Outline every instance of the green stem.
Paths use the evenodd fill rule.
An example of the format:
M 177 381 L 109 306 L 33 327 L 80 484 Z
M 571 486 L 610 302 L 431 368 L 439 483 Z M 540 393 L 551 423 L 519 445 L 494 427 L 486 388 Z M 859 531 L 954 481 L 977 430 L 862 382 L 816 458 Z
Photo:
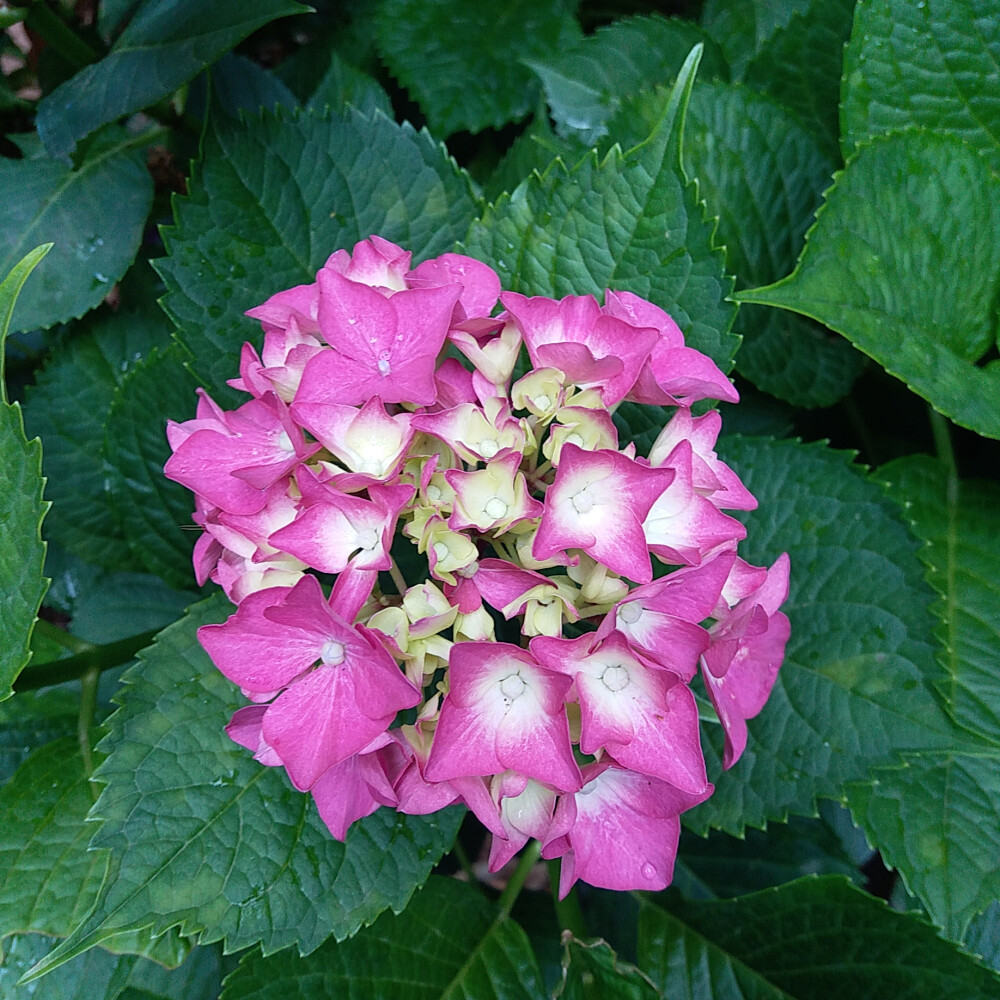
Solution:
M 25 23 L 41 37 L 77 70 L 99 60 L 101 55 L 74 32 L 44 0 L 36 0 L 28 10 Z
M 47 639 L 56 643 L 75 654 L 85 653 L 96 648 L 93 644 L 72 635 L 63 629 L 43 619 L 38 619 L 35 624 L 35 633 L 41 635 Z
M 68 658 L 49 662 L 33 667 L 29 666 L 17 679 L 14 684 L 15 692 L 37 689 L 83 678 L 91 669 L 99 673 L 121 665 L 134 658 L 135 654 L 151 642 L 159 630 L 153 630 L 103 645 L 93 645 L 89 649 Z
M 392 580 L 397 589 L 400 596 L 404 596 L 408 587 L 406 582 L 394 559 L 390 563 L 389 573 Z
M 478 880 L 473 869 L 468 855 L 460 841 L 456 840 L 453 846 L 452 850 L 464 873 L 471 884 L 475 885 Z
M 557 921 L 561 931 L 569 931 L 577 939 L 584 939 L 587 935 L 586 926 L 575 887 L 571 889 L 565 898 L 560 900 L 558 896 L 558 890 L 561 872 L 561 859 L 553 859 L 547 862 Z
M 516 869 L 503 891 L 498 902 L 499 912 L 498 921 L 508 917 L 531 869 L 539 859 L 541 851 L 541 842 L 532 840 L 522 853 Z
M 100 671 L 96 666 L 89 668 L 82 678 L 82 685 L 81 702 L 79 711 L 77 732 L 85 773 L 88 778 L 93 774 L 93 763 L 90 739 L 90 731 L 96 717 L 98 686 Z M 95 786 L 91 785 L 91 792 L 96 802 L 97 791 Z
M 940 461 L 946 466 L 947 474 L 947 500 L 950 507 L 956 506 L 958 502 L 959 479 L 956 459 L 952 442 L 949 423 L 945 417 L 928 404 L 928 411 L 937 454 Z

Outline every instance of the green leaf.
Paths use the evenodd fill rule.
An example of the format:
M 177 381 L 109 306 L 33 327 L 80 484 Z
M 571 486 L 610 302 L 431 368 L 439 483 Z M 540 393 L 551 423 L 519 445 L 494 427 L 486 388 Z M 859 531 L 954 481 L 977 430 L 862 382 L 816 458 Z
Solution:
M 731 68 L 733 79 L 739 80 L 743 78 L 747 65 L 775 34 L 787 25 L 795 14 L 807 14 L 816 0 L 768 0 L 767 4 L 755 0 L 705 0 L 700 23 L 722 48 Z
M 6 197 L 0 201 L 0 274 L 5 273 L 30 247 L 49 239 L 55 249 L 39 267 L 37 276 L 20 298 L 11 327 L 12 332 L 48 327 L 84 314 L 104 299 L 135 258 L 153 197 L 153 184 L 140 152 L 150 139 L 151 132 L 136 136 L 116 127 L 101 132 L 88 145 L 81 161 L 75 169 L 48 157 L 30 141 L 22 143 L 28 155 L 19 160 L 0 158 L 0 190 L 17 191 L 17 197 Z
M 573 15 L 579 0 L 561 0 L 540 4 L 531 0 L 511 0 L 489 8 L 459 0 L 382 0 L 378 10 L 377 24 L 379 51 L 387 66 L 420 106 L 435 134 L 447 136 L 462 129 L 474 133 L 522 119 L 534 109 L 540 92 L 536 81 L 524 63 L 571 44 L 581 35 Z
M 87 852 L 87 845 L 92 832 L 83 821 L 94 802 L 76 738 L 67 737 L 45 745 L 31 754 L 4 789 L 0 805 L 0 940 L 11 934 L 34 932 L 64 937 L 85 918 L 96 900 L 107 869 L 107 851 Z
M 222 620 L 232 607 L 221 595 L 193 607 L 186 618 L 165 630 L 124 677 L 119 710 L 108 722 L 109 734 L 99 748 L 109 755 L 94 776 L 107 784 L 93 812 L 103 822 L 91 845 L 111 850 L 111 870 L 95 909 L 68 939 L 31 972 L 36 977 L 119 931 L 149 926 L 154 934 L 175 926 L 207 943 L 223 939 L 229 951 L 260 943 L 267 953 L 294 944 L 305 954 L 314 950 L 328 937 L 346 938 L 387 908 L 400 911 L 454 838 L 462 811 L 452 809 L 427 817 L 402 816 L 384 808 L 352 827 L 345 844 L 332 840 L 308 796 L 293 790 L 279 772 L 261 766 L 225 735 L 223 727 L 242 700 L 235 688 L 216 671 L 195 638 L 197 626 Z
M 996 363 L 976 366 L 996 339 L 995 300 L 1000 263 L 1000 183 L 976 152 L 950 136 L 911 131 L 872 141 L 860 149 L 830 189 L 794 273 L 775 284 L 736 294 L 738 301 L 772 305 L 808 315 L 839 332 L 955 422 L 992 437 L 1000 437 L 1000 369 Z
M 752 86 L 770 94 L 797 116 L 816 137 L 826 155 L 837 156 L 839 133 L 839 109 L 843 48 L 851 34 L 855 0 L 813 0 L 807 8 L 795 11 L 786 24 L 778 28 L 757 51 L 747 65 L 743 79 Z
M 495 919 L 495 909 L 475 887 L 454 880 L 432 875 L 423 889 L 416 893 L 404 912 L 397 915 L 383 914 L 373 925 L 340 944 L 329 942 L 305 958 L 290 950 L 265 958 L 254 952 L 244 958 L 236 972 L 229 977 L 221 1000 L 310 1000 L 314 997 L 377 997 L 381 1000 L 448 1000 L 466 997 L 478 1000 L 541 1000 L 544 994 L 540 973 L 524 932 L 512 919 Z
M 815 139 L 775 102 L 742 86 L 699 82 L 692 95 L 685 137 L 687 174 L 698 179 L 699 191 L 712 213 L 719 216 L 718 241 L 726 246 L 726 262 L 743 288 L 776 281 L 792 269 L 815 210 L 832 173 L 833 163 L 821 151 Z M 863 357 L 838 336 L 797 315 L 748 305 L 739 311 L 733 330 L 744 337 L 737 364 L 738 371 L 760 388 L 800 407 L 830 406 L 848 392 L 860 369 Z
M 72 152 L 78 140 L 103 125 L 148 106 L 169 95 L 258 28 L 277 18 L 310 9 L 290 0 L 217 0 L 209 6 L 197 0 L 145 0 L 104 59 L 81 70 L 40 101 L 36 121 L 39 134 L 52 156 L 65 156 Z
M 16 697 L 0 704 L 0 785 L 9 781 L 33 748 L 76 732 L 79 709 L 79 695 L 61 687 L 38 691 L 22 691 Z
M 553 120 L 560 135 L 575 138 L 589 146 L 608 131 L 606 123 L 614 114 L 624 98 L 645 90 L 652 83 L 666 83 L 675 77 L 693 46 L 703 44 L 704 50 L 700 71 L 703 78 L 729 75 L 725 61 L 717 45 L 693 22 L 654 16 L 623 19 L 603 27 L 569 47 L 551 50 L 540 57 L 525 60 L 541 78 Z
M 871 0 L 858 0 L 854 29 L 844 59 L 843 114 L 844 131 L 842 141 L 845 158 L 867 137 L 916 126 L 962 138 L 981 154 L 993 171 L 1000 171 L 1000 35 L 996 30 L 996 6 L 988 0 L 926 0 L 922 3 L 878 3 Z
M 948 676 L 938 686 L 955 721 L 1000 747 L 1000 677 L 997 670 L 997 651 L 1000 647 L 1000 566 L 993 554 L 1000 531 L 1000 490 L 996 484 L 974 480 L 950 482 L 946 466 L 926 456 L 909 456 L 882 467 L 878 473 L 891 484 L 891 492 L 905 507 L 904 515 L 911 523 L 915 534 L 928 544 L 921 554 L 929 569 L 928 580 L 940 598 L 932 608 L 940 623 L 937 632 L 939 656 Z
M 704 838 L 683 830 L 677 859 L 706 887 L 710 886 L 713 895 L 726 898 L 782 884 L 806 875 L 835 874 L 857 880 L 861 877 L 856 865 L 845 853 L 842 845 L 832 829 L 823 820 L 791 817 L 787 823 L 769 823 L 767 831 L 747 830 L 743 838 L 736 838 L 716 831 Z
M 393 108 L 388 95 L 380 84 L 371 76 L 349 63 L 336 52 L 331 52 L 329 66 L 308 99 L 307 109 L 322 112 L 331 109 L 340 113 L 348 104 L 365 115 L 371 115 L 378 111 L 391 118 L 393 114 Z
M 242 110 L 256 116 L 262 111 L 273 111 L 276 106 L 294 109 L 298 102 L 286 85 L 272 73 L 245 57 L 228 52 L 209 71 L 211 85 L 204 84 L 205 78 L 198 78 L 210 93 L 214 106 L 237 119 Z M 186 111 L 191 112 L 190 103 Z
M 506 289 L 533 295 L 561 296 L 590 293 L 602 298 L 605 289 L 628 290 L 647 298 L 671 314 L 683 331 L 687 344 L 709 355 L 725 370 L 730 369 L 739 339 L 730 333 L 735 308 L 725 300 L 733 284 L 724 271 L 722 252 L 713 243 L 714 224 L 705 218 L 705 207 L 697 198 L 696 185 L 688 183 L 680 163 L 680 134 L 698 57 L 697 50 L 689 56 L 667 101 L 653 135 L 624 156 L 616 147 L 600 162 L 593 153 L 570 172 L 557 160 L 541 178 L 534 174 L 511 195 L 501 197 L 470 230 L 464 249 L 473 256 L 489 262 L 497 270 Z
M 554 994 L 555 1000 L 588 1000 L 592 997 L 599 997 L 603 1000 L 655 1000 L 660 995 L 652 982 L 642 971 L 627 963 L 621 962 L 607 943 L 602 940 L 587 942 L 572 938 L 565 945 L 562 969 L 562 980 Z
M 348 247 L 374 233 L 412 250 L 415 262 L 452 249 L 455 241 L 464 235 L 478 209 L 468 177 L 426 133 L 397 125 L 378 113 L 369 119 L 350 109 L 342 116 L 263 117 L 238 123 L 216 120 L 205 140 L 203 160 L 189 186 L 190 197 L 176 200 L 176 227 L 163 232 L 171 256 L 156 262 L 169 290 L 164 305 L 178 327 L 178 337 L 190 350 L 198 377 L 223 405 L 239 398 L 224 382 L 237 374 L 241 343 L 261 337 L 260 326 L 242 314 L 279 290 L 314 281 L 316 272 L 335 249 Z
M 191 492 L 163 477 L 163 467 L 171 452 L 164 432 L 167 417 L 183 419 L 192 414 L 197 384 L 182 362 L 180 349 L 174 346 L 163 352 L 155 350 L 127 373 L 116 391 L 106 422 L 104 448 L 110 467 L 110 488 L 125 539 L 142 566 L 179 590 L 194 588 L 191 552 L 197 533 L 183 530 L 190 522 L 194 501 Z
M 3 790 L 0 808 L 0 940 L 12 934 L 34 932 L 62 936 L 69 933 L 89 914 L 108 872 L 109 852 L 86 850 L 92 832 L 85 822 L 94 800 L 82 759 L 78 737 L 66 737 L 45 745 L 30 755 Z M 175 966 L 182 960 L 188 946 L 173 933 L 154 940 L 142 933 L 115 936 L 105 942 L 112 950 L 139 952 Z
M 846 782 L 865 780 L 873 767 L 894 762 L 902 751 L 953 746 L 956 737 L 932 690 L 943 675 L 931 648 L 933 622 L 928 609 L 933 596 L 925 582 L 914 541 L 881 487 L 850 464 L 850 456 L 819 445 L 726 437 L 720 444 L 720 456 L 733 467 L 759 501 L 759 509 L 741 516 L 749 533 L 739 553 L 753 565 L 770 565 L 783 550 L 791 555 L 790 595 L 783 608 L 791 621 L 791 635 L 774 690 L 762 713 L 749 723 L 750 738 L 746 752 L 734 767 L 721 774 L 719 727 L 711 727 L 706 753 L 716 792 L 706 803 L 684 816 L 689 825 L 700 832 L 711 826 L 739 836 L 745 826 L 762 827 L 768 819 L 782 819 L 788 814 L 813 815 L 817 797 L 841 798 Z
M 26 440 L 20 405 L 8 403 L 4 369 L 5 343 L 19 294 L 32 271 L 52 247 L 48 244 L 34 249 L 11 270 L 0 285 L 0 469 L 4 469 L 4 488 L 0 493 L 0 702 L 11 695 L 13 682 L 31 658 L 30 645 L 35 620 L 48 584 L 43 575 L 45 547 L 41 539 L 41 524 L 49 505 L 43 500 L 42 455 L 40 442 Z
M 903 756 L 902 766 L 874 768 L 866 782 L 847 788 L 847 799 L 853 816 L 880 850 L 885 863 L 899 871 L 908 889 L 920 898 L 932 919 L 956 940 L 961 938 L 974 916 L 1000 897 L 1000 874 L 995 863 L 1000 851 L 1000 753 L 995 745 L 972 742 L 968 751 Z
M 60 967 L 47 977 L 43 988 L 45 1000 L 215 1000 L 221 985 L 221 963 L 217 954 L 210 949 L 195 949 L 179 968 L 168 971 L 154 962 L 132 955 L 116 955 L 96 947 Z M 40 935 L 25 935 L 9 939 L 0 967 L 0 992 L 6 1000 L 29 1000 L 40 995 L 39 987 L 31 984 L 18 985 L 18 979 L 56 943 L 53 939 Z
M 29 430 L 44 440 L 43 468 L 48 480 L 48 495 L 54 506 L 46 522 L 46 534 L 69 551 L 94 564 L 117 569 L 142 570 L 143 564 L 132 552 L 121 531 L 121 520 L 110 490 L 108 463 L 105 458 L 104 437 L 113 398 L 132 367 L 158 343 L 169 342 L 169 325 L 160 312 L 122 312 L 115 314 L 106 311 L 88 318 L 75 335 L 56 350 L 27 397 L 26 420 Z M 139 434 L 153 422 L 162 435 L 165 418 L 158 420 L 156 409 L 134 414 L 140 421 Z
M 888 997 L 905 997 L 909 1000 L 983 1000 L 1000 996 L 1000 979 L 941 937 L 918 916 L 898 913 L 837 877 L 808 878 L 733 900 L 681 904 L 666 910 L 645 901 L 639 913 L 639 961 L 666 996 L 680 1000 L 711 997 L 715 1000 L 884 1000 Z
M 1000 972 L 1000 903 L 994 903 L 982 914 L 974 918 L 964 939 L 964 945 L 969 952 L 978 956 L 995 971 Z

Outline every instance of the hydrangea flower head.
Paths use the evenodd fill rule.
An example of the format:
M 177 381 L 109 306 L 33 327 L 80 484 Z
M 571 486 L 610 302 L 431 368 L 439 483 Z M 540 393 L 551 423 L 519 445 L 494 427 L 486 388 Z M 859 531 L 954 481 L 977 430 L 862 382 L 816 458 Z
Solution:
M 681 329 L 661 308 L 627 291 L 552 299 L 505 292 L 487 264 L 447 253 L 413 267 L 409 252 L 375 235 L 330 257 L 313 283 L 278 292 L 247 314 L 263 326 L 263 342 L 244 346 L 235 386 L 252 397 L 235 411 L 223 411 L 203 392 L 195 419 L 167 427 L 172 453 L 164 472 L 193 491 L 203 536 L 195 548 L 195 575 L 218 582 L 238 607 L 226 622 L 198 630 L 212 661 L 251 701 L 229 723 L 227 733 L 265 766 L 283 767 L 296 788 L 310 792 L 334 838 L 381 806 L 420 815 L 461 801 L 493 835 L 489 868 L 497 871 L 532 837 L 562 863 L 561 895 L 578 879 L 613 889 L 662 889 L 671 879 L 682 812 L 713 794 L 701 748 L 700 716 L 716 712 L 727 769 L 747 747 L 747 720 L 760 712 L 776 679 L 789 635 L 787 555 L 768 568 L 751 566 L 736 554 L 746 527 L 726 511 L 752 510 L 757 502 L 714 450 L 721 419 L 716 411 L 691 413 L 701 400 L 737 401 L 735 389 L 711 359 L 685 345 Z M 648 454 L 620 442 L 613 412 L 625 402 L 672 408 Z M 525 353 L 530 368 L 514 378 Z

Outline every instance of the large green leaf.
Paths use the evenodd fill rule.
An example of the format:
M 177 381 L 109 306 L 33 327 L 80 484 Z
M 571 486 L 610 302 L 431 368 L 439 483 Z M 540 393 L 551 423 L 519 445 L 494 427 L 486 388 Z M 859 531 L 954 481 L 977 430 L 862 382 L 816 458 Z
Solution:
M 606 124 L 626 97 L 644 90 L 652 84 L 666 84 L 676 76 L 691 49 L 700 42 L 705 49 L 700 70 L 703 78 L 728 75 L 724 57 L 717 47 L 694 22 L 653 16 L 623 19 L 601 28 L 572 46 L 551 50 L 527 62 L 541 77 L 551 113 L 560 135 L 577 139 L 590 145 L 607 132 Z
M 93 831 L 83 821 L 94 802 L 76 737 L 68 737 L 46 744 L 31 755 L 4 789 L 0 805 L 0 940 L 11 934 L 34 932 L 64 937 L 83 920 L 93 906 L 105 875 L 108 859 L 106 851 L 88 852 L 86 848 Z
M 749 84 L 770 94 L 794 113 L 816 137 L 826 155 L 837 156 L 839 134 L 839 104 L 844 46 L 851 34 L 855 0 L 814 0 L 805 8 L 796 10 L 784 25 L 778 27 L 747 63 L 743 79 Z
M 997 669 L 997 656 L 1000 649 L 1000 566 L 994 554 L 1000 533 L 1000 487 L 984 481 L 950 481 L 946 466 L 926 456 L 911 456 L 882 467 L 878 473 L 891 484 L 893 494 L 905 507 L 904 515 L 912 524 L 914 532 L 929 544 L 922 554 L 929 567 L 929 581 L 940 597 L 932 608 L 940 623 L 937 634 L 947 678 L 939 685 L 948 709 L 958 723 L 996 744 L 1000 754 L 1000 674 Z
M 89 143 L 80 163 L 74 168 L 46 156 L 34 136 L 21 142 L 26 154 L 22 160 L 0 159 L 0 190 L 17 192 L 17 196 L 0 198 L 0 275 L 6 272 L 28 249 L 43 241 L 52 241 L 54 248 L 19 301 L 11 327 L 12 332 L 42 328 L 77 317 L 98 305 L 127 270 L 138 250 L 153 194 L 153 183 L 139 151 L 148 143 L 148 134 L 134 135 L 116 127 L 104 130 Z
M 928 543 L 922 555 L 929 568 L 929 581 L 940 597 L 931 608 L 938 618 L 939 657 L 947 674 L 937 684 L 953 719 L 979 737 L 966 752 L 905 758 L 906 767 L 876 774 L 878 785 L 871 789 L 862 787 L 850 792 L 851 804 L 888 861 L 899 869 L 911 890 L 921 898 L 933 918 L 952 934 L 960 937 L 972 917 L 1000 895 L 1000 881 L 995 864 L 1000 848 L 1000 688 L 995 662 L 1000 644 L 1000 570 L 993 555 L 1000 526 L 1000 491 L 991 483 L 951 480 L 943 464 L 924 456 L 911 456 L 885 465 L 878 473 L 888 480 L 916 534 Z
M 994 0 L 925 0 L 921 2 L 858 0 L 854 28 L 844 59 L 842 147 L 846 158 L 864 138 L 916 125 L 960 137 L 981 153 L 994 172 L 1000 170 L 1000 34 L 997 30 L 997 9 Z
M 176 226 L 163 233 L 171 256 L 156 262 L 169 290 L 164 305 L 179 328 L 178 336 L 190 350 L 202 384 L 224 402 L 239 398 L 224 382 L 236 376 L 242 342 L 261 337 L 260 326 L 242 314 L 279 290 L 315 280 L 315 274 L 332 252 L 376 233 L 413 251 L 414 262 L 449 250 L 465 233 L 478 208 L 468 178 L 426 132 L 417 133 L 408 125 L 398 126 L 380 114 L 368 118 L 351 109 L 341 116 L 304 115 L 292 118 L 267 116 L 238 123 L 217 119 L 204 142 L 203 160 L 189 186 L 190 196 L 176 202 Z
M 544 996 L 540 972 L 523 930 L 511 919 L 496 919 L 493 907 L 476 888 L 454 880 L 433 875 L 400 915 L 383 914 L 373 925 L 340 944 L 329 942 L 305 958 L 290 950 L 265 958 L 254 952 L 244 958 L 236 972 L 229 977 L 221 1000 L 310 1000 L 345 996 L 376 997 L 382 1000 L 539 1000 Z
M 556 0 L 541 4 L 531 0 L 511 0 L 491 7 L 459 0 L 380 0 L 377 23 L 379 51 L 387 65 L 420 106 L 432 130 L 443 137 L 461 130 L 476 132 L 520 120 L 534 109 L 539 93 L 537 82 L 523 62 L 542 58 L 575 42 L 581 35 L 573 15 L 579 0 Z
M 145 0 L 104 59 L 79 71 L 40 102 L 37 115 L 38 132 L 52 156 L 64 156 L 73 151 L 77 141 L 101 126 L 150 105 L 171 94 L 256 29 L 274 19 L 310 9 L 290 0 L 217 0 L 208 6 L 200 0 Z
M 770 0 L 766 4 L 755 0 L 706 0 L 701 15 L 700 23 L 722 48 L 731 68 L 734 79 L 742 79 L 749 61 L 766 47 L 768 40 L 789 24 L 793 16 L 807 14 L 815 0 Z
M 19 693 L 16 699 L 10 699 L 0 705 L 0 785 L 8 782 L 34 747 L 76 732 L 79 709 L 79 696 L 61 686 L 40 691 L 24 691 Z
M 980 368 L 977 364 L 997 338 L 995 300 L 1000 269 L 1000 183 L 980 156 L 953 136 L 912 131 L 874 140 L 858 151 L 828 193 L 795 272 L 775 284 L 737 294 L 738 300 L 781 307 L 813 317 L 842 334 L 957 423 L 992 437 L 1000 437 L 1000 367 L 995 361 Z
M 627 290 L 648 298 L 672 315 L 683 331 L 688 344 L 711 356 L 725 370 L 729 370 L 739 339 L 729 332 L 735 311 L 726 298 L 733 284 L 724 272 L 723 255 L 713 242 L 714 223 L 707 220 L 694 184 L 687 183 L 680 161 L 681 131 L 698 57 L 697 51 L 690 55 L 667 99 L 653 136 L 626 155 L 614 147 L 602 161 L 590 154 L 571 172 L 556 160 L 543 177 L 532 175 L 510 196 L 502 196 L 471 229 L 464 248 L 473 256 L 488 261 L 499 272 L 504 288 L 529 294 L 556 296 L 591 293 L 601 298 L 605 289 Z
M 700 193 L 712 213 L 719 216 L 718 240 L 726 246 L 727 267 L 735 273 L 739 287 L 750 287 L 775 281 L 790 272 L 834 167 L 815 140 L 780 104 L 743 86 L 700 82 L 693 91 L 685 136 L 685 159 L 689 175 L 698 179 Z M 838 336 L 795 314 L 749 305 L 739 311 L 733 330 L 744 337 L 737 363 L 738 371 L 761 389 L 799 406 L 829 406 L 848 392 L 862 364 L 862 356 Z
M 19 978 L 52 948 L 56 941 L 45 936 L 32 934 L 10 938 L 0 964 L 0 994 L 7 1000 L 37 1000 L 41 995 L 46 1000 L 215 1000 L 221 987 L 222 963 L 218 954 L 209 949 L 194 949 L 179 968 L 168 970 L 152 961 L 131 955 L 116 955 L 99 948 L 92 949 L 60 967 L 47 977 L 43 987 L 33 984 L 18 985 Z
M 910 1000 L 982 1000 L 1000 996 L 1000 978 L 942 938 L 920 917 L 895 912 L 838 877 L 809 878 L 733 900 L 680 904 L 666 910 L 647 902 L 641 906 L 639 928 L 639 961 L 667 997 L 678 1000 L 873 1000 L 898 997 Z
M 955 939 L 961 939 L 972 918 L 1000 896 L 1000 870 L 996 867 L 1000 849 L 1000 752 L 995 745 L 972 740 L 967 751 L 904 756 L 901 766 L 874 768 L 864 783 L 847 788 L 847 799 L 853 814 L 872 842 L 877 844 L 886 864 L 898 869 L 910 891 L 919 897 L 933 920 Z
M 121 531 L 121 520 L 112 496 L 104 444 L 105 428 L 116 391 L 132 368 L 158 343 L 169 342 L 169 325 L 160 312 L 123 311 L 116 314 L 104 311 L 91 317 L 55 351 L 30 392 L 25 410 L 27 427 L 44 441 L 43 469 L 48 479 L 48 495 L 54 506 L 46 522 L 46 535 L 80 558 L 107 568 L 141 570 L 144 564 L 132 552 Z M 137 434 L 153 423 L 162 435 L 165 420 L 153 406 L 132 416 L 140 421 Z
M 189 491 L 163 477 L 163 466 L 171 454 L 164 431 L 167 417 L 182 419 L 191 414 L 197 384 L 182 363 L 182 353 L 176 345 L 164 352 L 156 351 L 128 372 L 117 389 L 107 418 L 104 446 L 110 468 L 109 485 L 124 536 L 136 558 L 146 569 L 181 590 L 195 587 L 190 555 L 198 532 L 183 530 L 190 524 L 194 500 Z
M 749 533 L 739 552 L 754 565 L 769 565 L 783 550 L 789 552 L 791 565 L 790 594 L 784 608 L 791 622 L 791 636 L 776 685 L 762 713 L 749 723 L 750 737 L 746 752 L 733 768 L 720 774 L 718 727 L 712 727 L 706 751 L 716 792 L 707 802 L 685 816 L 691 826 L 701 831 L 713 826 L 739 835 L 745 825 L 758 826 L 791 813 L 813 815 L 817 797 L 842 798 L 846 782 L 865 780 L 875 765 L 894 762 L 901 751 L 950 747 L 957 738 L 935 698 L 932 686 L 944 676 L 932 652 L 933 620 L 928 609 L 933 595 L 924 581 L 916 545 L 882 488 L 849 463 L 850 456 L 816 444 L 725 437 L 719 453 L 734 467 L 761 505 L 742 517 Z
M 26 440 L 19 403 L 8 403 L 4 370 L 5 342 L 18 297 L 30 274 L 51 248 L 51 244 L 36 248 L 16 265 L 0 284 L 0 466 L 3 470 L 4 487 L 0 492 L 0 701 L 10 696 L 13 682 L 30 658 L 30 642 L 36 616 L 47 587 L 43 572 L 45 549 L 39 530 L 49 504 L 43 500 L 42 457 L 40 442 Z
M 176 926 L 205 943 L 222 940 L 231 951 L 259 942 L 267 953 L 293 944 L 307 954 L 329 937 L 346 938 L 387 908 L 401 910 L 454 838 L 461 812 L 452 809 L 429 817 L 408 817 L 383 809 L 352 827 L 345 844 L 333 841 L 307 795 L 294 791 L 278 771 L 262 767 L 225 735 L 223 727 L 242 700 L 236 690 L 213 666 L 195 638 L 197 626 L 222 620 L 232 607 L 219 595 L 194 607 L 186 618 L 165 630 L 124 679 L 120 710 L 108 721 L 109 733 L 100 748 L 109 755 L 94 776 L 107 784 L 93 812 L 103 822 L 91 845 L 111 850 L 110 873 L 93 913 L 33 973 L 39 975 L 124 929 L 150 926 L 154 933 Z

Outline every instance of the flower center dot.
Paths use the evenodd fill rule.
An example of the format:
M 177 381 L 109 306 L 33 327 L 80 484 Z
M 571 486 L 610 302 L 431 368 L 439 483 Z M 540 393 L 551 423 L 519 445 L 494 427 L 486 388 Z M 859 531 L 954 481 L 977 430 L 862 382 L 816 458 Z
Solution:
M 536 408 L 541 411 L 546 411 L 552 406 L 552 401 L 549 395 L 545 394 L 542 394 L 534 398 L 533 402 Z
M 439 541 L 434 543 L 433 550 L 437 561 L 441 561 L 446 559 L 450 555 L 450 551 L 448 547 L 444 542 Z
M 578 447 L 585 448 L 585 443 L 581 435 L 575 432 L 571 432 L 566 438 L 564 443 L 568 444 L 572 444 Z
M 287 432 L 282 431 L 277 440 L 277 444 L 280 449 L 288 453 L 294 453 L 295 449 L 290 437 Z
M 484 458 L 489 459 L 493 458 L 500 449 L 496 441 L 492 439 L 485 439 L 479 442 L 478 451 Z
M 326 665 L 334 666 L 343 663 L 345 656 L 345 648 L 343 643 L 333 640 L 328 640 L 323 645 L 320 652 L 320 659 Z
M 391 372 L 390 364 L 388 359 L 380 358 L 376 364 L 381 375 L 386 376 Z
M 433 484 L 427 486 L 426 494 L 427 498 L 433 503 L 437 503 L 442 497 L 442 492 L 440 488 Z
M 508 514 L 509 506 L 505 501 L 498 497 L 494 496 L 489 499 L 484 506 L 484 511 L 488 517 L 494 520 L 499 520 Z
M 639 620 L 644 610 L 639 601 L 634 601 L 620 607 L 618 613 L 618 617 L 620 621 L 626 624 L 633 624 Z
M 630 677 L 627 669 L 619 665 L 611 665 L 606 668 L 601 677 L 601 679 L 607 688 L 613 692 L 621 692 L 630 682 Z
M 518 674 L 512 674 L 502 679 L 500 683 L 501 692 L 508 700 L 514 700 L 522 694 L 526 686 L 524 682 Z
M 572 503 L 577 512 L 583 514 L 590 512 L 594 506 L 594 497 L 589 493 L 588 488 L 584 488 L 572 497 Z

